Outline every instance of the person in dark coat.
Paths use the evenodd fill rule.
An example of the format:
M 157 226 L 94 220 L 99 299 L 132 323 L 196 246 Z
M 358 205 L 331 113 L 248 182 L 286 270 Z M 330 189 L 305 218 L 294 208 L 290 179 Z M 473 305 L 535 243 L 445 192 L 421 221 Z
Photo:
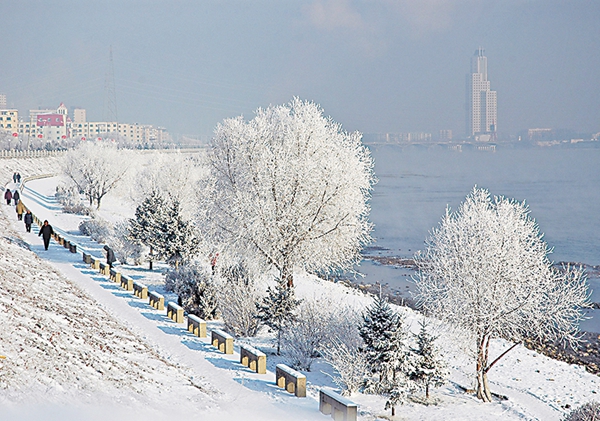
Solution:
M 12 191 L 11 193 L 10 189 L 6 189 L 6 191 L 4 197 L 6 199 L 7 203 L 8 206 L 9 204 L 10 206 L 13 195 L 12 197 Z
M 13 182 L 16 183 L 17 181 L 17 174 L 15 171 L 13 174 Z
M 26 229 L 27 232 L 31 232 L 31 227 L 33 223 L 33 216 L 30 210 L 27 210 L 25 215 L 24 216 L 24 221 Z
M 48 250 L 50 239 L 52 235 L 54 232 L 51 225 L 50 226 L 47 220 L 45 220 L 42 227 L 40 229 L 38 236 L 42 236 L 43 238 L 45 250 Z
M 16 182 L 19 183 L 21 182 L 21 177 L 20 173 L 17 172 L 16 177 Z
M 108 245 L 104 245 L 104 247 L 103 247 L 106 252 L 107 256 L 107 263 L 110 269 L 112 269 L 113 264 L 116 260 L 116 258 L 114 252 Z
M 20 195 L 18 189 L 15 189 L 15 191 L 12 196 L 14 201 L 15 206 L 17 205 L 20 199 Z

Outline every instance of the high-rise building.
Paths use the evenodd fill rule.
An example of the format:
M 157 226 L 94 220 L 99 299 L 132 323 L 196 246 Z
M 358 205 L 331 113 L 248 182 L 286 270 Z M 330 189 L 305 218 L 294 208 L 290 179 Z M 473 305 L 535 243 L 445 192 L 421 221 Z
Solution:
M 497 129 L 497 92 L 490 90 L 490 83 L 487 72 L 487 59 L 482 48 L 478 48 L 471 60 L 471 71 L 467 78 L 467 104 L 466 133 L 467 137 L 476 137 L 480 135 L 490 135 L 492 136 L 481 136 L 487 139 L 494 137 Z

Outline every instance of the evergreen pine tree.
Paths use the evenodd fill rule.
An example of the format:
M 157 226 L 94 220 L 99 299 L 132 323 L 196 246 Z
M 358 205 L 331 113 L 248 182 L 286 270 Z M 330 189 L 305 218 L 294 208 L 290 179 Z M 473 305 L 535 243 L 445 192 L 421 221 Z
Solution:
M 387 396 L 386 409 L 392 409 L 392 415 L 395 415 L 395 406 L 399 403 L 404 403 L 408 394 L 412 392 L 415 388 L 414 384 L 409 377 L 412 370 L 412 361 L 409 348 L 406 343 L 407 335 L 403 325 L 403 319 L 393 310 L 382 296 L 377 296 L 363 317 L 363 324 L 359 330 L 364 343 L 363 351 L 366 355 L 370 366 L 371 373 L 378 375 L 378 381 L 367 383 L 367 389 Z
M 258 319 L 272 330 L 277 332 L 277 355 L 280 355 L 281 341 L 281 334 L 283 330 L 290 322 L 294 320 L 294 311 L 302 300 L 296 300 L 293 287 L 289 287 L 284 283 L 280 281 L 274 289 L 270 287 L 267 288 L 267 296 L 264 297 L 261 303 L 257 303 Z
M 395 406 L 405 402 L 409 394 L 415 391 L 416 385 L 410 378 L 413 368 L 413 360 L 411 357 L 411 352 L 407 344 L 407 333 L 404 328 L 403 320 L 398 314 L 394 314 L 397 322 L 388 342 L 382 341 L 378 344 L 381 356 L 380 360 L 381 380 L 379 386 L 380 392 L 388 397 L 386 404 L 386 409 L 391 409 L 393 417 L 395 414 Z
M 186 263 L 197 251 L 199 240 L 196 234 L 195 228 L 191 223 L 184 220 L 181 215 L 181 207 L 179 201 L 173 200 L 167 208 L 168 210 L 159 227 L 158 233 L 160 238 L 157 245 L 159 254 L 171 264 L 178 267 L 181 262 Z
M 416 337 L 417 346 L 413 349 L 414 357 L 414 364 L 411 379 L 425 389 L 426 398 L 428 399 L 430 386 L 438 387 L 443 385 L 449 373 L 446 364 L 439 353 L 438 348 L 434 345 L 437 338 L 430 334 L 427 329 L 427 321 L 423 318 L 420 322 L 420 329 L 419 333 Z
M 160 248 L 161 236 L 161 228 L 167 218 L 167 203 L 157 191 L 152 191 L 150 195 L 144 199 L 142 203 L 136 208 L 135 218 L 129 220 L 129 233 L 132 240 L 138 241 L 150 248 L 150 269 L 152 269 L 152 259 L 154 250 Z
M 398 322 L 398 316 L 391 308 L 385 298 L 378 296 L 368 308 L 363 318 L 363 323 L 359 330 L 360 335 L 364 343 L 363 351 L 366 355 L 370 370 L 374 374 L 378 373 L 381 380 L 382 372 L 382 365 L 387 357 L 386 352 L 390 342 L 397 328 Z

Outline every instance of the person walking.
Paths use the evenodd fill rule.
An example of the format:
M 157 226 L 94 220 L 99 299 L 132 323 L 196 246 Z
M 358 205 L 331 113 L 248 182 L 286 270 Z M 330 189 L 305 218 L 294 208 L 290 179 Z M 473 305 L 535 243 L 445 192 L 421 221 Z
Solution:
M 50 239 L 52 235 L 54 232 L 51 225 L 50 226 L 47 220 L 43 221 L 43 225 L 40 229 L 38 236 L 42 236 L 44 244 L 45 250 L 48 250 Z
M 16 175 L 16 181 L 19 185 L 21 181 L 21 177 L 20 173 L 17 172 Z
M 104 247 L 103 247 L 106 252 L 107 256 L 107 263 L 110 269 L 112 269 L 113 264 L 116 260 L 116 258 L 114 252 L 108 245 L 104 245 Z
M 17 174 L 15 171 L 13 174 L 13 183 L 16 183 L 17 181 Z
M 12 192 L 7 187 L 4 197 L 7 202 L 7 205 L 10 205 L 13 195 L 12 197 Z
M 17 205 L 20 199 L 20 195 L 18 189 L 15 189 L 15 191 L 12 196 L 14 201 L 15 206 Z
M 26 213 L 24 217 L 24 221 L 26 229 L 26 231 L 30 233 L 31 231 L 31 227 L 33 223 L 33 216 L 30 210 L 27 209 Z
M 16 206 L 16 213 L 17 211 L 18 220 L 22 220 L 23 216 L 23 214 L 25 211 L 25 207 L 22 201 L 23 200 L 19 200 Z

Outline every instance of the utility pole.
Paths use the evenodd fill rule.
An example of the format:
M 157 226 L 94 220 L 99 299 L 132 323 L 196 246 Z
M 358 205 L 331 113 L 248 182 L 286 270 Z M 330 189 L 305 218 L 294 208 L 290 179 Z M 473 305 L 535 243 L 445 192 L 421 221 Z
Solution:
M 109 63 L 108 68 L 105 79 L 104 117 L 104 121 L 108 123 L 113 122 L 117 124 L 116 131 L 118 135 L 118 117 L 115 84 L 114 70 L 113 59 L 112 47 L 111 45 L 109 56 Z

